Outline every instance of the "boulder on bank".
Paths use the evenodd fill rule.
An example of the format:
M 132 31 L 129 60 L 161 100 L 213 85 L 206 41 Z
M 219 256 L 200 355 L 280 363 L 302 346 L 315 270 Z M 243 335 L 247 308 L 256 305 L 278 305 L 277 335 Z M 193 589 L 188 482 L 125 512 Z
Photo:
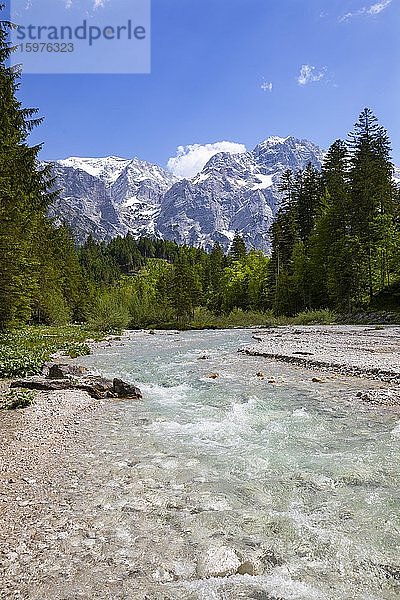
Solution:
M 85 367 L 73 364 L 47 363 L 48 371 L 45 377 L 52 379 L 62 379 L 68 377 L 75 376 L 79 377 L 85 375 L 88 371 Z
M 113 382 L 105 378 L 98 376 L 90 376 L 81 379 L 77 381 L 73 387 L 84 390 L 92 397 L 96 399 L 114 398 L 118 395 L 114 393 Z
M 91 376 L 81 377 L 78 379 L 70 377 L 66 377 L 58 379 L 45 378 L 40 376 L 36 376 L 14 381 L 12 381 L 10 388 L 20 388 L 43 391 L 49 391 L 72 390 L 74 389 L 86 391 L 92 397 L 96 399 L 115 398 L 119 398 L 142 399 L 142 394 L 140 389 L 119 379 L 109 380 L 99 376 Z
M 113 383 L 113 392 L 120 398 L 142 398 L 142 395 L 140 389 L 133 385 L 129 384 L 118 378 L 114 378 Z

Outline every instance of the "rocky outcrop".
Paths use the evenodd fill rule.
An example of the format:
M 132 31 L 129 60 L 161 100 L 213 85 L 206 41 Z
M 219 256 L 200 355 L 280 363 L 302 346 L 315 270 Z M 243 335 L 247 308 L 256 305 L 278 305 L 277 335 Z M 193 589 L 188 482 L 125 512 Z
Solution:
M 47 391 L 74 390 L 82 390 L 86 392 L 93 398 L 98 399 L 113 398 L 142 399 L 142 394 L 140 389 L 119 379 L 110 380 L 97 376 L 87 376 L 79 378 L 65 377 L 59 379 L 40 377 L 42 376 L 36 376 L 14 381 L 12 381 L 10 388 L 20 388 L 32 390 Z
M 164 193 L 176 182 L 177 178 L 160 167 L 136 158 L 129 160 L 116 157 L 96 158 L 84 158 L 73 157 L 63 160 L 55 161 L 52 165 L 53 173 L 57 180 L 56 188 L 62 190 L 49 209 L 49 215 L 59 223 L 67 222 L 72 228 L 78 242 L 83 243 L 90 234 L 97 240 L 109 240 L 119 235 L 125 235 L 129 232 L 136 236 L 154 235 L 154 225 L 160 210 L 160 204 Z
M 122 380 L 114 377 L 113 384 L 113 392 L 120 398 L 133 398 L 142 397 L 140 390 L 135 386 L 125 382 Z
M 52 379 L 61 379 L 72 376 L 81 376 L 85 375 L 88 371 L 85 367 L 73 364 L 47 363 L 42 371 L 43 374 Z

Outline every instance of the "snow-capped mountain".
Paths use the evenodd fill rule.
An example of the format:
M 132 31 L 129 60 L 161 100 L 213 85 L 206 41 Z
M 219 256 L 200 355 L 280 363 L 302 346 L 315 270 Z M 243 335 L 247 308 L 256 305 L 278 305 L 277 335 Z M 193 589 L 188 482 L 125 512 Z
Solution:
M 78 242 L 84 242 L 90 233 L 97 240 L 108 240 L 119 235 L 124 235 L 129 232 L 136 236 L 155 234 L 154 225 L 158 215 L 163 194 L 177 181 L 176 177 L 157 166 L 137 158 L 129 160 L 116 157 L 96 158 L 80 158 L 72 157 L 67 159 L 53 162 L 53 172 L 57 181 L 57 186 L 60 190 L 59 198 L 51 206 L 49 213 L 58 223 L 67 222 L 73 229 Z
M 211 158 L 202 171 L 192 179 L 179 181 L 166 192 L 162 201 L 156 229 L 161 233 L 162 237 L 191 245 L 199 245 L 210 248 L 216 240 L 225 248 L 229 247 L 235 232 L 239 231 L 249 246 L 265 250 L 269 250 L 269 229 L 273 221 L 279 196 L 278 185 L 283 171 L 289 168 L 295 170 L 304 167 L 310 162 L 319 168 L 323 159 L 323 152 L 311 142 L 290 137 L 286 138 L 271 137 L 260 144 L 251 152 L 236 154 L 220 153 Z
M 107 239 L 130 232 L 135 236 L 153 235 L 209 249 L 218 240 L 224 248 L 228 248 L 236 230 L 242 234 L 250 247 L 269 250 L 269 229 L 274 217 L 279 196 L 278 185 L 283 170 L 304 168 L 309 162 L 320 168 L 324 152 L 311 142 L 290 137 L 284 138 L 273 136 L 261 143 L 252 151 L 239 154 L 219 153 L 212 157 L 200 173 L 191 179 L 179 179 L 160 167 L 136 158 L 129 160 L 116 157 L 100 158 L 81 158 L 73 157 L 53 163 L 61 195 L 51 208 L 50 214 L 60 222 L 65 221 L 71 225 L 80 243 L 90 234 L 97 239 Z
M 82 170 L 96 178 L 98 178 L 110 185 L 116 181 L 122 172 L 131 161 L 128 159 L 124 159 L 119 157 L 111 156 L 112 157 L 98 158 L 88 158 L 70 157 L 66 159 L 57 161 L 57 164 L 63 167 L 70 167 L 77 170 Z

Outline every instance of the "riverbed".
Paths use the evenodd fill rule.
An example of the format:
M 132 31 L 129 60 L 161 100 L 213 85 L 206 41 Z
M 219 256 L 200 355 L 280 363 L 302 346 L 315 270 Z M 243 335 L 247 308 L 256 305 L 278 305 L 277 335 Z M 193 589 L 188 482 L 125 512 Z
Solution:
M 81 413 L 68 426 L 66 435 L 28 469 L 14 511 L 2 510 L 4 521 L 2 547 L 3 584 L 1 597 L 63 600 L 79 598 L 217 600 L 251 598 L 262 600 L 396 600 L 399 596 L 400 469 L 399 464 L 400 417 L 398 409 L 365 405 L 357 396 L 357 392 L 384 384 L 331 373 L 317 373 L 266 358 L 246 356 L 236 350 L 251 343 L 251 330 L 166 333 L 131 332 L 111 345 L 100 347 L 93 355 L 79 359 L 79 363 L 105 376 L 118 376 L 141 387 L 144 401 L 108 400 L 92 411 Z M 221 547 L 254 567 L 253 571 L 214 578 L 204 571 L 204 556 L 219 558 Z M 19 471 L 3 496 L 3 507 L 8 492 L 23 474 Z

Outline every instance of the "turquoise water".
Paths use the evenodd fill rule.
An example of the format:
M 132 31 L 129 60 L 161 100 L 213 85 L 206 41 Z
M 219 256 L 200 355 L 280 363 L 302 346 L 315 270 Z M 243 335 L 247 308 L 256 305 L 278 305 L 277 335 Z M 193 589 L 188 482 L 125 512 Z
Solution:
M 148 584 L 148 598 L 257 599 L 334 599 L 393 600 L 400 597 L 398 581 L 400 516 L 399 415 L 389 410 L 367 407 L 354 398 L 363 382 L 325 375 L 322 383 L 312 383 L 313 373 L 278 363 L 237 353 L 238 347 L 251 342 L 251 331 L 227 331 L 156 334 L 139 333 L 79 361 L 106 375 L 133 381 L 143 390 L 144 402 L 112 401 L 94 421 L 95 425 L 87 440 L 88 453 L 81 458 L 87 477 L 86 501 L 108 507 L 108 526 L 118 532 L 121 553 L 136 543 L 131 559 L 141 564 L 140 593 L 121 596 L 142 598 Z M 205 550 L 222 545 L 262 558 L 265 569 L 261 575 L 236 575 L 228 578 L 200 579 L 196 576 L 196 562 Z M 207 377 L 215 371 L 220 377 L 214 380 Z M 263 381 L 256 375 L 260 370 L 266 375 Z

